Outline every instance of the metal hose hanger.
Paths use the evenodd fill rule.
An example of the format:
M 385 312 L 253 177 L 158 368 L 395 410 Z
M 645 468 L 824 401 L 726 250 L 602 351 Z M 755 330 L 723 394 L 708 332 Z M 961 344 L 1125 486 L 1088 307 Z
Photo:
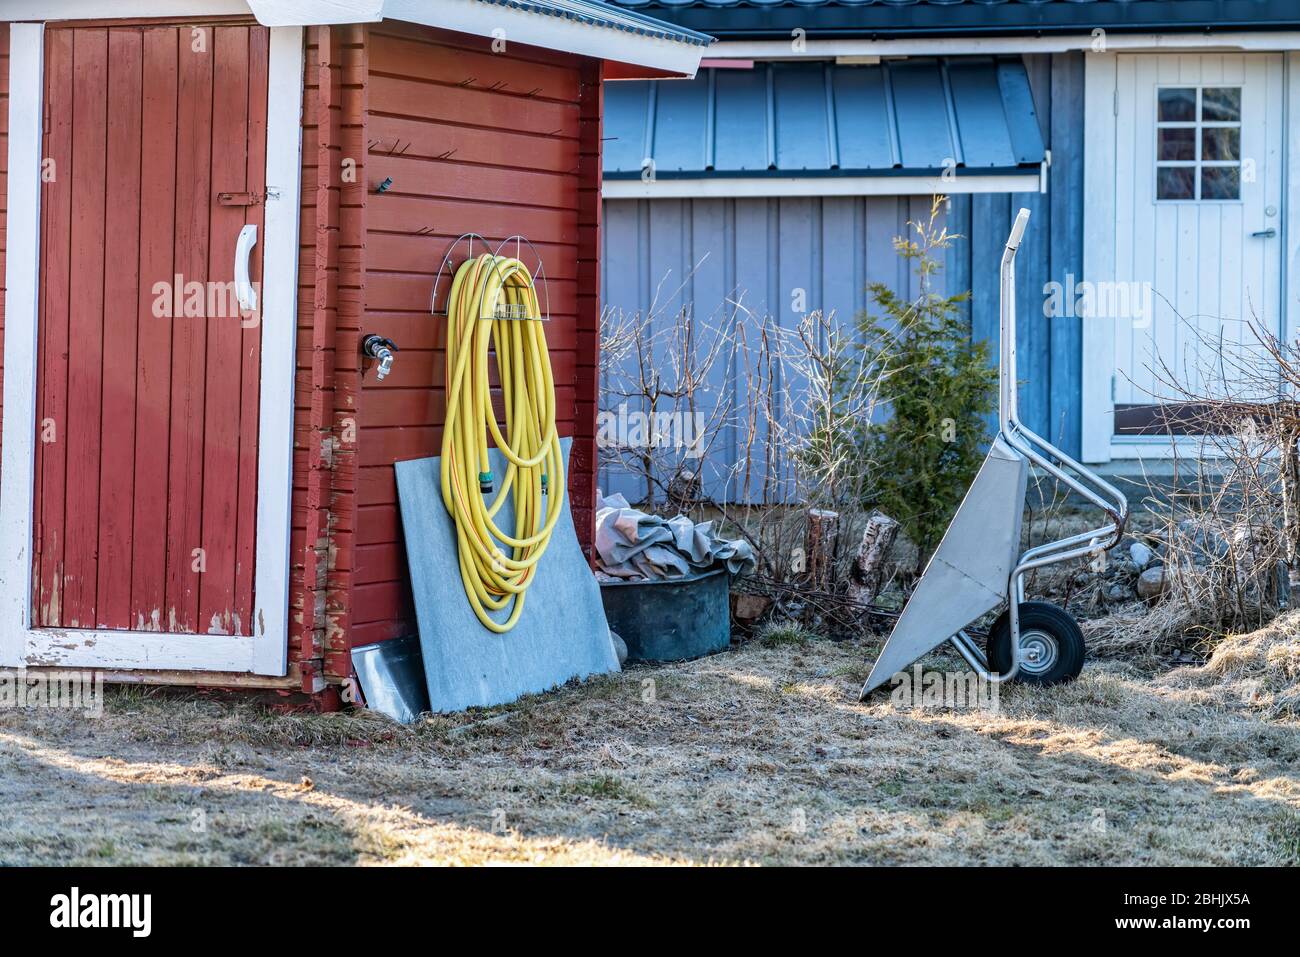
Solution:
M 493 247 L 490 241 L 477 232 L 468 232 L 460 235 L 448 249 L 441 262 L 432 287 L 430 309 L 432 315 L 446 317 L 447 309 L 438 310 L 438 291 L 445 275 L 451 275 L 466 262 L 475 258 L 474 245 L 475 241 L 499 260 L 512 243 L 515 247 L 513 259 L 523 262 L 522 249 L 526 245 L 534 257 L 534 264 L 530 272 L 535 284 L 541 284 L 542 320 L 549 322 L 551 318 L 548 281 L 542 256 L 530 239 L 519 234 L 511 235 Z M 463 243 L 466 247 L 465 256 L 455 268 L 452 264 L 457 250 Z M 517 318 L 503 315 L 496 318 Z

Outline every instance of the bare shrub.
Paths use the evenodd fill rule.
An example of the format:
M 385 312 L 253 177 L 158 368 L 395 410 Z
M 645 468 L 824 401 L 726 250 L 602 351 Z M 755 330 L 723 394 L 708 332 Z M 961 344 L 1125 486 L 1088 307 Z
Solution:
M 686 307 L 668 316 L 660 305 L 661 297 L 670 301 L 680 294 L 685 282 L 665 297 L 662 281 L 646 313 L 627 313 L 607 308 L 601 316 L 600 401 L 604 425 L 598 435 L 601 457 L 637 477 L 644 493 L 640 500 L 648 509 L 671 499 L 684 510 L 691 505 L 700 479 L 698 468 L 736 418 L 735 394 L 716 385 L 735 348 L 731 324 L 722 310 L 701 321 Z
M 688 307 L 669 314 L 653 305 L 647 313 L 631 315 L 607 310 L 602 320 L 602 415 L 607 424 L 621 406 L 679 422 L 689 415 L 699 431 L 695 447 L 658 441 L 659 436 L 607 435 L 601 443 L 601 456 L 632 476 L 643 493 L 638 505 L 651 510 L 661 508 L 720 521 L 724 532 L 745 538 L 754 547 L 760 567 L 745 586 L 774 598 L 776 614 L 849 623 L 861 615 L 847 610 L 842 586 L 867 517 L 876 470 L 855 439 L 863 421 L 871 421 L 881 400 L 881 374 L 860 362 L 855 334 L 832 314 L 813 310 L 788 327 L 751 310 L 738 295 L 703 322 Z M 812 511 L 837 513 L 830 568 L 813 581 L 806 547 Z M 730 452 L 730 462 L 718 463 L 723 451 Z
M 1148 607 L 1136 605 L 1085 626 L 1091 645 L 1102 652 L 1159 651 L 1191 647 L 1203 653 L 1226 634 L 1261 627 L 1289 604 L 1300 539 L 1300 406 L 1294 396 L 1300 384 L 1300 343 L 1287 344 L 1252 320 L 1247 324 L 1250 334 L 1237 343 L 1224 338 L 1221 327 L 1212 339 L 1198 324 L 1179 318 L 1180 334 L 1199 348 L 1184 350 L 1184 359 L 1176 367 L 1164 362 L 1152 363 L 1159 394 L 1153 432 L 1184 436 L 1173 444 L 1173 475 L 1164 494 L 1149 497 L 1141 504 L 1154 519 L 1153 533 L 1161 569 L 1160 590 Z

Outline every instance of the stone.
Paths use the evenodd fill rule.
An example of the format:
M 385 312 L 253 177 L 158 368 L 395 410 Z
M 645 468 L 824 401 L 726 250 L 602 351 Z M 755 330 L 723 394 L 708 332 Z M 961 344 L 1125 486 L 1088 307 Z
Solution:
M 610 629 L 609 632 L 610 640 L 616 654 L 620 668 L 625 665 L 628 655 L 628 649 L 626 643 L 617 633 Z
M 1122 557 L 1110 564 L 1109 568 L 1112 577 L 1131 578 L 1135 578 L 1141 570 L 1133 561 L 1126 557 Z
M 1130 546 L 1129 551 L 1129 556 L 1136 567 L 1140 571 L 1144 570 L 1150 564 L 1154 557 L 1152 549 L 1143 543 L 1134 541 Z
M 738 624 L 748 627 L 752 625 L 767 613 L 772 604 L 772 599 L 766 596 L 740 592 L 732 592 L 730 597 L 733 617 Z
M 1110 585 L 1106 588 L 1105 595 L 1108 601 L 1118 603 L 1130 601 L 1134 598 L 1134 591 L 1122 583 L 1115 583 Z
M 1157 598 L 1164 590 L 1166 585 L 1166 571 L 1163 565 L 1146 569 L 1139 577 L 1136 586 L 1137 595 L 1146 600 Z

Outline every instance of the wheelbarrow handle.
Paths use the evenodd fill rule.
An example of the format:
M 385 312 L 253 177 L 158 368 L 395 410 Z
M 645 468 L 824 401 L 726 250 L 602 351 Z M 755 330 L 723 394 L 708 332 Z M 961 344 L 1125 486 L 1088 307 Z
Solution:
M 1024 235 L 1030 215 L 1030 211 L 1026 208 L 1022 207 L 1019 211 L 1015 220 L 1009 237 L 1007 243 L 1007 248 L 1013 250 L 1017 249 Z

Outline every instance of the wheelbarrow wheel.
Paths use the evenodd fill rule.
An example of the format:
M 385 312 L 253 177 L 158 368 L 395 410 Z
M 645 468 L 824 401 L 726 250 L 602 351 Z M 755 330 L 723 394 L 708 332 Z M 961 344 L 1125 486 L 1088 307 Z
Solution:
M 1080 674 L 1086 653 L 1084 637 L 1076 621 L 1063 608 L 1047 602 L 1024 602 L 1019 605 L 1021 666 L 1015 680 L 1028 684 L 1051 685 L 1073 680 Z M 1012 666 L 1009 616 L 1005 610 L 995 622 L 989 634 L 986 653 L 990 670 L 999 674 L 1006 673 Z

